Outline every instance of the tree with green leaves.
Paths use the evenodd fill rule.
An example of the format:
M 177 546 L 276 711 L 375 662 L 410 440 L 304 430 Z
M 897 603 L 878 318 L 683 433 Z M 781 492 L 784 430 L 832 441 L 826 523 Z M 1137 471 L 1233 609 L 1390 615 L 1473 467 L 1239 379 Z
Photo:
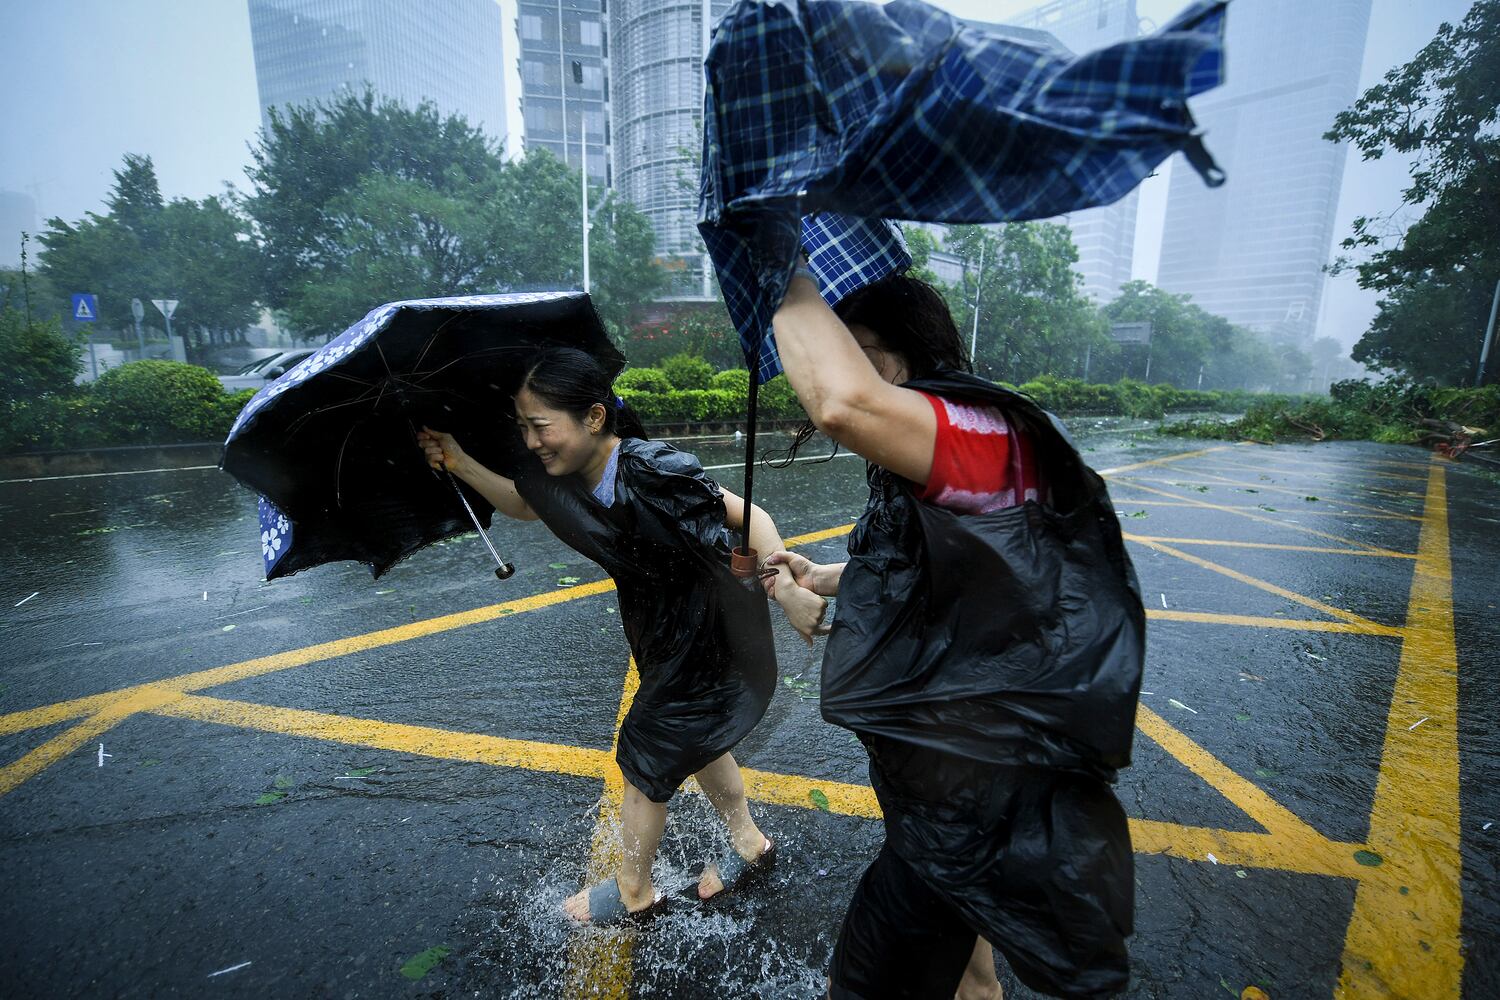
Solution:
M 1460 24 L 1442 23 L 1435 37 L 1408 63 L 1393 69 L 1336 118 L 1325 139 L 1354 143 L 1365 159 L 1379 159 L 1388 151 L 1411 156 L 1410 181 L 1396 214 L 1357 218 L 1343 248 L 1356 254 L 1336 261 L 1334 271 L 1353 267 L 1361 287 L 1382 293 L 1377 316 L 1353 350 L 1355 359 L 1375 367 L 1400 370 L 1421 378 L 1450 383 L 1471 381 L 1500 267 L 1500 129 L 1500 0 L 1476 0 Z M 1422 217 L 1404 229 L 1396 223 L 1397 213 L 1420 207 Z
M 306 336 L 334 335 L 379 303 L 402 298 L 582 286 L 582 243 L 579 175 L 545 150 L 506 163 L 486 137 L 459 116 L 442 116 L 429 103 L 411 108 L 368 92 L 327 103 L 275 110 L 251 157 L 252 192 L 243 201 L 263 248 L 265 299 Z M 624 331 L 631 313 L 662 286 L 660 270 L 653 261 L 651 228 L 641 213 L 600 193 L 590 200 L 598 207 L 591 231 L 591 290 L 602 315 L 616 332 Z
M 101 326 L 119 331 L 132 330 L 131 299 L 173 298 L 181 303 L 173 316 L 173 332 L 184 335 L 190 348 L 237 339 L 256 317 L 258 255 L 245 221 L 228 201 L 219 198 L 163 200 L 151 158 L 127 153 L 107 197 L 104 214 L 91 212 L 73 224 L 53 217 L 42 235 L 41 273 L 58 298 L 70 291 L 97 294 Z M 147 323 L 160 324 L 160 315 L 150 311 Z
M 976 371 L 1016 383 L 1042 374 L 1077 376 L 1089 352 L 1108 349 L 1098 312 L 1082 291 L 1082 276 L 1073 268 L 1079 258 L 1068 227 L 1059 223 L 1025 222 L 990 228 L 975 225 L 949 226 L 943 246 L 965 262 L 963 283 L 948 290 L 950 308 L 956 323 L 966 332 L 972 329 L 977 288 L 979 317 Z

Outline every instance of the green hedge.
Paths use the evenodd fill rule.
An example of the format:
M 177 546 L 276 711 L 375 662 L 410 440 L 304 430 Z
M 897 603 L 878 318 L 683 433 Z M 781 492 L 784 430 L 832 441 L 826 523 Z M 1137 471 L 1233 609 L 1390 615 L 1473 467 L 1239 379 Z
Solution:
M 36 398 L 0 401 L 0 452 L 77 449 L 106 446 L 203 442 L 223 439 L 253 390 L 227 393 L 213 374 L 198 366 L 172 361 L 147 360 L 129 363 L 110 370 L 93 383 Z
M 1200 411 L 1226 413 L 1244 413 L 1255 401 L 1267 399 L 1264 395 L 1239 391 L 1204 391 L 1180 389 L 1167 385 L 1151 385 L 1130 379 L 1123 379 L 1113 384 L 1092 384 L 1078 380 L 1044 376 L 1015 388 L 1033 398 L 1046 409 L 1059 414 L 1093 413 L 1158 419 L 1169 412 Z M 1271 397 L 1280 403 L 1285 397 Z

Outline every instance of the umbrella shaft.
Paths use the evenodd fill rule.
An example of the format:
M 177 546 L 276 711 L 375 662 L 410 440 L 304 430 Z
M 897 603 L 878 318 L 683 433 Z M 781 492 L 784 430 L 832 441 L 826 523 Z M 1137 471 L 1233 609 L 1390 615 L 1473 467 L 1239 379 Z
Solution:
M 454 476 L 449 471 L 444 470 L 446 476 L 474 525 L 481 539 L 498 566 L 502 568 L 505 564 L 476 515 Z

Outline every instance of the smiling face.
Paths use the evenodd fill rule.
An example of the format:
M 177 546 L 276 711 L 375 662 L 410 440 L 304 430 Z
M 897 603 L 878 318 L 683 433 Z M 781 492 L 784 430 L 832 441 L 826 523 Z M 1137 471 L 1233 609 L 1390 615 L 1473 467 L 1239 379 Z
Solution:
M 559 476 L 578 474 L 596 463 L 602 452 L 613 446 L 614 435 L 603 433 L 605 415 L 603 406 L 596 404 L 587 412 L 582 420 L 570 412 L 550 406 L 528 388 L 523 388 L 514 398 L 518 424 L 527 448 L 539 457 L 548 475 Z

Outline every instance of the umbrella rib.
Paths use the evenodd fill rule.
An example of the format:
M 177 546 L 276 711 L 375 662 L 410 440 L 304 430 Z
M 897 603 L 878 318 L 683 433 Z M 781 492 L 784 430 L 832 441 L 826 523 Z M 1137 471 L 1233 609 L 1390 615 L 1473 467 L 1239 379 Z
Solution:
M 416 361 L 412 367 L 414 370 L 420 366 L 438 337 L 446 327 L 459 318 L 460 313 L 455 313 L 435 329 L 424 345 Z
M 491 354 L 510 352 L 523 352 L 533 353 L 537 351 L 536 346 L 500 346 L 482 349 L 456 358 L 429 372 L 423 372 L 413 371 L 407 374 L 419 378 L 423 381 L 441 373 L 450 367 L 464 361 L 470 360 Z M 420 386 L 420 382 L 407 381 L 407 385 Z
M 312 417 L 367 401 L 371 393 L 375 390 L 376 386 L 372 384 L 359 396 L 351 400 L 336 404 L 311 410 L 292 421 L 287 430 L 288 437 L 294 436 L 308 420 Z

